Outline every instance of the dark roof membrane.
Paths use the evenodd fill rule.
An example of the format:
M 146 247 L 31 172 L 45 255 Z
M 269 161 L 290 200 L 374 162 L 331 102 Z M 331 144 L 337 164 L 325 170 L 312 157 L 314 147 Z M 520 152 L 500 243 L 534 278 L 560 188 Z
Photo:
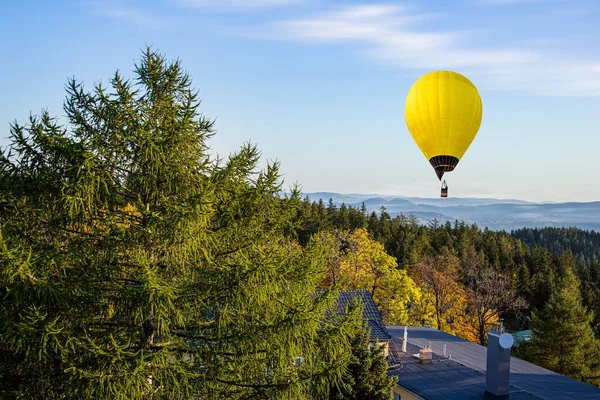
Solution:
M 432 400 L 484 399 L 487 348 L 480 345 L 429 327 L 408 327 L 408 336 L 407 353 L 399 353 L 402 357 L 400 368 L 390 371 L 390 375 L 399 377 L 399 385 L 424 398 Z M 567 399 L 596 400 L 600 399 L 600 389 L 511 356 L 510 393 L 510 400 L 534 400 Z M 411 356 L 418 353 L 419 349 L 431 343 L 433 354 L 433 364 L 421 364 Z M 401 349 L 404 328 L 400 326 L 387 326 L 388 331 L 392 336 L 392 341 L 397 349 Z M 451 358 L 443 358 L 443 344 Z
M 384 340 L 389 340 L 391 337 L 387 330 L 380 313 L 376 306 L 370 293 L 368 290 L 345 290 L 340 292 L 336 303 L 338 311 L 341 314 L 345 312 L 346 308 L 353 300 L 357 299 L 362 300 L 363 306 L 363 318 L 368 322 L 370 330 L 370 337 L 371 341 Z

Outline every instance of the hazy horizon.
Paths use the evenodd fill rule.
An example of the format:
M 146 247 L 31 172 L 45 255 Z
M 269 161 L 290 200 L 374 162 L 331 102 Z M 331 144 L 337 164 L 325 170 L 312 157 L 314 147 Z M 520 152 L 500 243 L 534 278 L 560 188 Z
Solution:
M 328 193 L 345 196 L 362 196 L 370 198 L 381 197 L 389 199 L 396 198 L 419 198 L 431 200 L 436 199 L 440 199 L 440 203 L 446 201 L 438 196 L 440 195 L 420 196 L 416 196 L 397 193 L 386 194 L 384 193 L 369 193 L 347 192 L 335 192 L 327 190 L 322 190 L 310 191 L 302 190 L 303 195 L 307 195 L 321 193 Z M 481 196 L 452 196 L 449 198 L 460 199 L 482 199 L 489 200 L 508 201 L 512 200 L 521 202 L 525 202 L 538 204 L 547 203 L 556 203 L 579 202 L 598 202 L 600 200 L 578 201 L 566 201 L 546 200 L 534 201 L 521 198 Z M 285 188 L 284 192 L 289 193 L 289 189 Z

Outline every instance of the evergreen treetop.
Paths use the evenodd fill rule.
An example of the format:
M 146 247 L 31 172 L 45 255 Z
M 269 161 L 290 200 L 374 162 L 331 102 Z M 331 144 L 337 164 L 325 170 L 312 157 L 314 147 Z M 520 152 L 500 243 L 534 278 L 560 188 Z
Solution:
M 276 162 L 258 172 L 259 151 L 249 143 L 224 160 L 209 154 L 208 139 L 214 135 L 213 122 L 198 113 L 199 97 L 180 61 L 168 62 L 161 54 L 147 48 L 129 80 L 117 72 L 106 86 L 97 83 L 89 93 L 75 79 L 68 81 L 65 108 L 67 123 L 63 126 L 46 112 L 23 125 L 11 125 L 11 144 L 0 156 L 0 397 L 33 398 L 90 398 L 135 399 L 145 397 L 172 398 L 322 398 L 343 376 L 351 356 L 351 338 L 359 327 L 359 312 L 340 317 L 326 311 L 334 305 L 335 291 L 314 295 L 324 267 L 322 251 L 303 248 L 290 238 L 300 203 L 299 192 L 294 188 L 288 199 L 280 199 L 281 179 Z

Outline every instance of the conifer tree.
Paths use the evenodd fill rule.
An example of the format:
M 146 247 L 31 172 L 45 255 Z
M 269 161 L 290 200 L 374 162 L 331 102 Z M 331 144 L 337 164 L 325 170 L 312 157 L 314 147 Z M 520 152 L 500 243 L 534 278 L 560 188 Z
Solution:
M 581 296 L 579 290 L 579 282 L 573 270 L 567 264 L 564 268 L 564 276 L 542 312 L 534 313 L 532 317 L 532 339 L 530 344 L 521 349 L 519 354 L 539 365 L 559 373 L 567 375 L 580 380 L 598 384 L 600 380 L 600 369 L 598 340 L 594 336 L 591 326 L 592 316 L 581 304 Z
M 347 313 L 343 318 L 327 312 L 335 304 L 336 292 L 315 293 L 324 265 L 322 252 L 315 248 L 304 249 L 289 238 L 301 200 L 295 188 L 287 199 L 280 199 L 281 180 L 276 163 L 257 171 L 260 152 L 248 143 L 226 160 L 210 155 L 207 141 L 214 135 L 213 122 L 198 113 L 199 99 L 179 61 L 169 62 L 161 54 L 147 48 L 129 80 L 117 72 L 106 86 L 98 83 L 89 93 L 77 80 L 68 81 L 64 126 L 46 112 L 23 125 L 11 125 L 11 144 L 0 156 L 0 398 L 93 398 L 122 399 L 155 398 L 183 399 L 196 398 L 325 398 L 331 387 L 340 383 L 351 356 L 350 339 L 359 327 L 360 314 Z
M 331 389 L 330 400 L 361 400 L 365 399 L 374 400 L 390 400 L 392 396 L 392 390 L 395 385 L 395 379 L 387 376 L 387 370 L 388 364 L 383 352 L 383 348 L 369 343 L 369 335 L 368 326 L 365 329 L 358 332 L 352 342 L 352 351 L 353 355 L 347 372 L 343 380 L 343 385 Z

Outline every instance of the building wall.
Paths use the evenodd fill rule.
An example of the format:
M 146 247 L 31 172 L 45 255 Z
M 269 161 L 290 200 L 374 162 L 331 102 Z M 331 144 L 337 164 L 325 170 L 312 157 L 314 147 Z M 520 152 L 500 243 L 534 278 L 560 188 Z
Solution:
M 423 398 L 416 395 L 404 388 L 398 385 L 394 387 L 394 400 L 423 400 Z M 399 397 L 396 396 L 398 395 Z
M 387 341 L 379 341 L 377 344 L 381 347 L 385 348 L 384 349 L 384 356 L 387 357 L 388 357 L 389 353 L 389 342 Z
M 385 340 L 387 341 L 383 341 L 371 342 L 368 344 L 368 349 L 372 349 L 374 345 L 374 344 L 378 347 L 383 347 L 383 353 L 385 357 L 388 357 L 389 355 L 389 341 Z

